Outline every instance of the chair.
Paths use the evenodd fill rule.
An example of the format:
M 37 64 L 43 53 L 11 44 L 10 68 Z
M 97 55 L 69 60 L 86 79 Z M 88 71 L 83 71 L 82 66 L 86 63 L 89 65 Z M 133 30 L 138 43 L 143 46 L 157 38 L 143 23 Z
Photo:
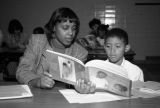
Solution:
M 17 81 L 16 78 L 16 72 L 19 61 L 20 55 L 21 57 L 23 53 L 13 52 L 3 52 L 5 53 L 1 53 L 1 61 L 2 59 L 1 65 L 1 67 L 2 65 L 1 70 L 3 74 L 3 80 L 6 81 Z

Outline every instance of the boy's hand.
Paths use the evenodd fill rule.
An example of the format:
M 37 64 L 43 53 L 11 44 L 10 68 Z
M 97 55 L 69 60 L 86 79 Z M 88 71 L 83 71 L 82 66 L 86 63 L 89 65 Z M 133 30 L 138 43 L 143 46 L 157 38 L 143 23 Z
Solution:
M 76 84 L 75 87 L 75 88 L 78 92 L 83 94 L 94 93 L 95 91 L 95 85 L 93 85 L 90 81 L 86 81 L 83 79 L 79 79 Z

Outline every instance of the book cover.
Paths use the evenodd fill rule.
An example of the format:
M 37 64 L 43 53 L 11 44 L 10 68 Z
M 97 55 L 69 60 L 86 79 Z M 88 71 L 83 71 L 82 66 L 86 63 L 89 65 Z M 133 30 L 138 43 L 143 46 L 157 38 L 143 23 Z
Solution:
M 92 60 L 88 62 L 85 64 L 79 60 L 73 57 L 63 54 L 49 50 L 46 50 L 47 53 L 46 53 L 49 58 L 48 60 L 50 65 L 49 69 L 53 77 L 53 79 L 64 82 L 66 83 L 75 85 L 77 80 L 80 78 L 88 79 L 94 84 L 95 84 L 97 90 L 103 90 L 120 95 L 126 96 L 130 96 L 131 94 L 131 80 L 128 79 L 126 73 L 127 73 L 125 69 L 121 67 L 111 63 L 101 60 Z M 54 63 L 54 68 L 53 66 Z

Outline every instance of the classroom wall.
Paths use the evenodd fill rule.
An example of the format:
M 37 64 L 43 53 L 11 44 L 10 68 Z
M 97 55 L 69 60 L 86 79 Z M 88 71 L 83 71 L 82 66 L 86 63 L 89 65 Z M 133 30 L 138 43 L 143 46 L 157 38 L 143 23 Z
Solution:
M 145 59 L 146 56 L 160 56 L 160 49 L 159 51 L 160 43 L 160 20 L 159 22 L 160 16 L 160 5 L 135 5 L 135 3 L 150 2 L 160 2 L 159 0 L 0 0 L 0 29 L 2 29 L 5 35 L 7 31 L 8 22 L 13 18 L 18 18 L 22 23 L 24 27 L 24 31 L 28 34 L 30 35 L 31 34 L 34 27 L 39 26 L 43 26 L 46 24 L 50 17 L 53 11 L 57 8 L 62 6 L 66 6 L 71 8 L 76 12 L 80 19 L 81 23 L 79 36 L 85 36 L 89 30 L 88 23 L 94 16 L 94 9 L 96 5 L 106 4 L 115 5 L 119 13 L 119 22 L 118 27 L 124 28 L 124 29 L 128 31 L 130 43 L 131 43 L 132 48 L 136 53 L 135 59 L 138 60 Z

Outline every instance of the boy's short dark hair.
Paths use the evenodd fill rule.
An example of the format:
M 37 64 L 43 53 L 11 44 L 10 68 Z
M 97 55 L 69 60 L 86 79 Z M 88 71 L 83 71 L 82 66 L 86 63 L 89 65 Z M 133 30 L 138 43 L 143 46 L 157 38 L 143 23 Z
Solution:
M 118 38 L 123 40 L 125 45 L 128 45 L 129 43 L 128 37 L 128 33 L 124 30 L 120 28 L 114 28 L 110 30 L 109 30 L 106 35 L 105 40 L 105 44 L 106 42 L 106 40 L 110 37 L 118 37 Z
M 41 27 L 37 27 L 33 29 L 33 34 L 44 34 L 44 29 Z
M 99 31 L 105 31 L 107 34 L 109 26 L 110 25 L 100 24 L 97 29 Z
M 98 19 L 94 18 L 89 22 L 89 26 L 92 30 L 92 27 L 96 24 L 100 25 L 101 23 L 102 22 Z

